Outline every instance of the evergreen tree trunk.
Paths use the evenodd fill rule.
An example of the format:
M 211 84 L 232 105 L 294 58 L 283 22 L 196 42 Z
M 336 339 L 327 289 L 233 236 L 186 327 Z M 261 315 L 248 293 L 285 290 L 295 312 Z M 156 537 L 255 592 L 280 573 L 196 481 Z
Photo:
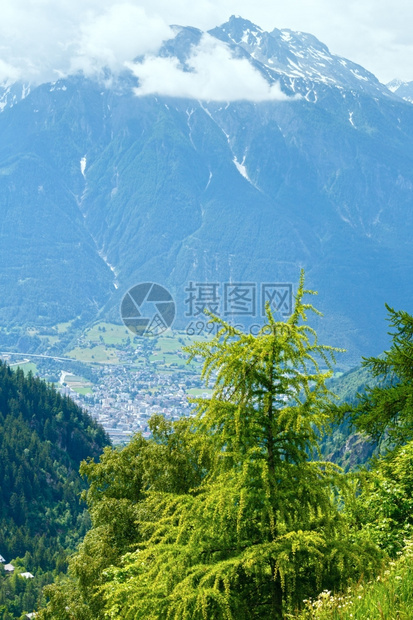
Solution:
M 275 561 L 271 560 L 270 564 L 271 568 L 271 618 L 275 620 L 282 620 L 283 616 L 283 593 L 280 574 L 276 567 Z

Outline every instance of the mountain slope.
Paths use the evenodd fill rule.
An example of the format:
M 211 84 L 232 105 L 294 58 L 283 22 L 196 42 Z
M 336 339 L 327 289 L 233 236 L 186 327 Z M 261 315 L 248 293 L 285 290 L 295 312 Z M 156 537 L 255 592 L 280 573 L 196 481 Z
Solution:
M 317 327 L 323 339 L 349 349 L 348 365 L 362 354 L 379 353 L 387 343 L 380 326 L 385 314 L 384 301 L 408 310 L 413 302 L 409 281 L 413 263 L 409 244 L 413 229 L 413 107 L 390 92 L 362 67 L 333 55 L 313 36 L 284 30 L 267 33 L 242 18 L 234 18 L 206 35 L 228 46 L 235 57 L 247 59 L 270 84 L 278 82 L 290 99 L 283 101 L 247 102 L 211 102 L 154 95 L 136 97 L 131 87 L 139 84 L 127 73 L 111 89 L 79 76 L 36 88 L 0 113 L 0 201 L 1 225 L 0 318 L 4 324 L 51 323 L 81 315 L 83 322 L 104 313 L 117 320 L 120 300 L 130 285 L 153 280 L 169 287 L 178 304 L 177 327 L 184 328 L 188 282 L 297 283 L 300 266 L 306 269 L 308 285 L 320 291 L 319 305 L 326 317 Z M 160 50 L 160 57 L 176 57 L 184 70 L 191 71 L 190 60 L 205 34 L 195 29 L 175 27 L 176 36 Z
M 20 369 L 14 372 L 0 362 L 0 554 L 7 563 L 13 563 L 16 574 L 11 577 L 5 573 L 0 563 L 0 612 L 2 618 L 20 618 L 23 611 L 31 611 L 36 607 L 43 586 L 52 580 L 53 576 L 65 571 L 67 557 L 88 529 L 90 522 L 85 506 L 81 505 L 79 495 L 86 485 L 78 473 L 80 461 L 88 457 L 98 457 L 109 440 L 103 430 L 68 398 L 63 398 L 44 382 L 29 375 L 25 377 Z M 18 577 L 19 573 L 31 573 L 33 578 Z
M 83 511 L 79 503 L 78 493 L 84 486 L 78 474 L 80 461 L 90 456 L 98 456 L 109 441 L 103 429 L 69 399 L 61 397 L 57 392 L 42 381 L 31 376 L 25 377 L 21 369 L 13 372 L 4 364 L 0 364 L 0 454 L 1 458 L 0 483 L 0 549 L 3 556 L 10 559 L 28 552 L 37 559 L 37 565 L 44 570 L 51 570 L 64 549 L 66 536 L 72 535 L 78 517 Z M 38 549 L 41 544 L 44 554 Z

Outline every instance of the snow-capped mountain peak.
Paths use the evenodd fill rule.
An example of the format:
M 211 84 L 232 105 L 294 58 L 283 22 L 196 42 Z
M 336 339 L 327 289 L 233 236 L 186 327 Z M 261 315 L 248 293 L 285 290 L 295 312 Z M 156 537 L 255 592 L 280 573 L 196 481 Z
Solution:
M 413 103 L 413 82 L 409 82 L 403 81 L 399 79 L 394 79 L 386 85 L 389 91 L 390 91 L 399 97 L 410 103 Z
M 21 83 L 17 82 L 19 83 L 9 84 L 5 83 L 0 85 L 0 112 L 9 107 L 12 107 L 28 96 L 30 92 L 30 86 L 27 84 Z
M 310 33 L 296 32 L 289 29 L 275 29 L 270 32 L 265 31 L 251 22 L 238 17 L 232 16 L 226 23 L 210 31 L 210 34 L 226 42 L 233 47 L 237 46 L 247 52 L 252 62 L 260 64 L 268 79 L 282 79 L 283 86 L 293 91 L 304 93 L 308 91 L 309 81 L 351 90 L 373 92 L 388 96 L 388 90 L 377 79 L 374 75 L 352 61 L 345 59 L 331 53 L 327 46 Z
M 408 83 L 398 79 L 393 79 L 392 81 L 386 84 L 386 86 L 390 91 L 394 93 L 395 92 L 402 86 L 406 85 Z

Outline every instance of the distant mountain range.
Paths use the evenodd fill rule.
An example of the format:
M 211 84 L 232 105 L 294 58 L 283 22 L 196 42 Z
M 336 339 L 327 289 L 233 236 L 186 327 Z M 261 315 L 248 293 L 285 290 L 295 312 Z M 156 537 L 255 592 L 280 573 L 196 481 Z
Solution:
M 128 288 L 140 282 L 157 282 L 168 287 L 178 306 L 177 326 L 185 326 L 189 283 L 252 283 L 297 283 L 301 266 L 306 270 L 308 286 L 319 291 L 317 305 L 326 316 L 316 323 L 323 341 L 347 348 L 349 364 L 363 355 L 379 353 L 386 345 L 385 301 L 397 308 L 412 309 L 413 229 L 413 106 L 404 99 L 407 85 L 389 89 L 362 67 L 335 55 L 312 35 L 284 30 L 265 31 L 241 18 L 234 17 L 208 34 L 228 47 L 235 57 L 248 60 L 269 85 L 278 83 L 288 99 L 281 101 L 251 101 L 219 102 L 152 95 L 136 97 L 137 78 L 128 72 L 106 85 L 79 75 L 35 87 L 19 84 L 1 88 L 0 96 L 0 321 L 3 326 L 50 325 L 79 316 L 82 323 L 104 315 L 118 319 L 120 302 Z M 165 43 L 158 56 L 176 58 L 183 71 L 193 70 L 188 60 L 204 34 L 195 28 L 174 27 L 175 37 Z
M 413 103 L 413 82 L 407 82 L 399 80 L 400 79 L 396 79 L 387 84 L 387 88 L 398 96 L 402 98 L 410 103 Z

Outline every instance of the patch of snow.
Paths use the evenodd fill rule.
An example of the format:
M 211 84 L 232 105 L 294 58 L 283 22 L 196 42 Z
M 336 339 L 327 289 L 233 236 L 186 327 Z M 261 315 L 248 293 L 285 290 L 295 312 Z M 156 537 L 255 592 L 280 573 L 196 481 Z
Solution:
M 350 69 L 351 73 L 358 79 L 362 81 L 368 81 L 368 78 L 364 76 L 361 75 L 357 69 L 356 70 Z
M 190 123 L 192 115 L 194 111 L 193 107 L 192 109 L 187 108 L 189 109 L 186 110 L 187 118 L 187 123 L 189 131 L 189 138 L 191 143 L 195 150 L 196 150 L 196 147 L 193 141 L 192 134 L 192 130 L 191 123 Z
M 61 86 L 61 87 L 56 86 L 56 82 L 54 82 L 51 87 L 49 92 L 60 91 L 66 91 L 67 89 L 66 85 Z
M 331 64 L 333 61 L 333 59 L 328 55 L 323 52 L 320 52 L 319 50 L 318 55 L 319 57 Z M 325 66 L 324 64 L 323 66 Z
M 332 78 L 331 78 L 324 76 L 318 75 L 317 77 L 318 81 L 319 81 L 326 84 L 332 84 L 336 85 L 336 81 Z
M 288 59 L 289 64 L 296 68 L 296 69 L 301 70 L 301 69 L 300 65 L 293 61 L 294 60 Z
M 211 119 L 215 124 L 216 122 L 214 118 L 213 118 L 211 113 L 210 112 L 203 104 L 201 100 L 198 100 L 198 103 L 201 108 Z
M 105 263 L 110 269 L 114 275 L 116 277 L 117 277 L 119 272 L 115 269 L 115 267 L 110 264 L 107 259 L 107 257 L 103 252 L 102 250 L 98 250 L 98 253 L 99 255 Z M 117 289 L 116 283 L 115 286 Z
M 85 173 L 87 161 L 86 156 L 84 156 L 80 161 L 80 168 L 82 176 L 85 178 Z
M 380 209 L 376 217 L 373 222 L 373 225 L 376 225 L 380 223 L 380 216 L 383 210 L 384 209 Z
M 350 112 L 349 115 L 349 120 L 352 126 L 355 127 L 355 125 L 353 121 L 353 112 Z
M 339 211 L 339 215 L 342 221 L 346 222 L 345 223 L 350 225 L 351 227 L 352 225 L 351 221 L 347 218 L 341 213 Z
M 239 172 L 247 181 L 251 183 L 250 178 L 249 180 L 248 174 L 246 168 L 244 164 L 245 160 L 245 155 L 242 162 L 241 163 L 238 161 L 236 156 L 234 156 L 233 161 L 236 167 Z
M 234 152 L 233 152 L 230 140 L 230 134 L 226 133 L 222 126 L 220 126 L 218 122 L 214 119 L 212 115 L 207 108 L 203 106 L 201 101 L 198 102 L 201 107 L 221 130 L 225 136 L 227 140 L 228 146 L 233 156 L 233 162 L 239 172 L 253 187 L 259 191 L 263 191 L 253 183 L 249 177 L 245 166 L 245 162 L 246 154 L 245 154 L 241 163 L 238 159 Z
M 303 72 L 296 69 L 294 69 L 289 72 L 290 77 L 291 76 L 300 77 L 302 78 L 305 78 L 305 74 Z
M 204 191 L 206 191 L 207 190 L 209 186 L 213 175 L 212 174 L 211 170 L 209 170 L 209 178 L 206 186 Z
M 286 42 L 288 42 L 292 40 L 292 38 L 289 32 L 283 31 L 281 31 L 281 38 Z
M 30 93 L 30 85 L 23 85 L 22 90 L 22 94 L 21 96 L 22 100 L 26 98 Z
M 316 103 L 318 99 L 316 92 L 314 90 L 310 89 L 306 94 L 304 98 L 309 102 L 312 103 Z

